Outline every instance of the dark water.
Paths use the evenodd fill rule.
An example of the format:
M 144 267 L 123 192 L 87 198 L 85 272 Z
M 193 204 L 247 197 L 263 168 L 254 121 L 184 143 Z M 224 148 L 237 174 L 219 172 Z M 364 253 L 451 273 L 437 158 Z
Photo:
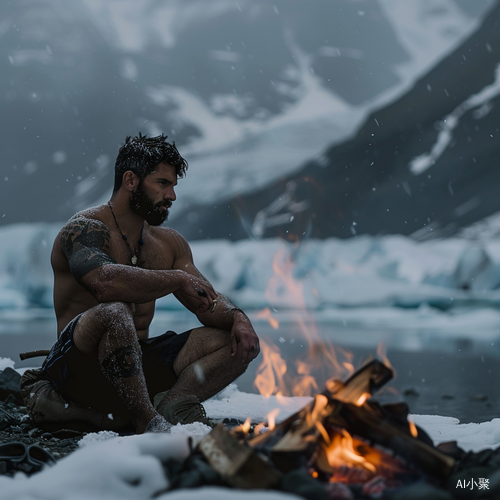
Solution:
M 399 341 L 391 340 L 386 346 L 387 355 L 397 375 L 376 398 L 383 402 L 402 400 L 407 402 L 412 414 L 427 414 L 457 417 L 462 423 L 487 421 L 500 416 L 500 351 L 495 343 L 478 341 L 450 336 L 428 335 L 423 343 L 421 333 L 410 330 L 396 333 Z M 8 357 L 16 361 L 16 368 L 41 365 L 43 358 L 35 358 L 21 362 L 18 356 L 21 351 L 50 348 L 55 339 L 55 321 L 38 319 L 28 321 L 0 322 L 0 357 Z M 366 359 L 376 354 L 376 349 L 380 340 L 387 340 L 387 332 L 372 330 L 342 328 L 322 323 L 319 327 L 319 336 L 332 342 L 341 361 L 343 359 L 342 350 L 349 351 L 354 367 L 360 367 Z M 296 360 L 305 357 L 309 345 L 296 325 L 283 326 L 277 331 L 258 321 L 256 329 L 265 341 L 271 341 L 280 348 L 281 355 L 291 370 Z M 168 329 L 182 331 L 196 325 L 186 322 L 186 317 L 181 315 L 167 315 L 154 322 L 152 329 L 152 337 Z M 253 384 L 257 368 L 262 360 L 262 353 L 236 383 L 243 392 L 258 392 Z M 320 390 L 333 372 L 323 368 L 314 373 Z M 321 338 L 315 345 L 321 345 Z

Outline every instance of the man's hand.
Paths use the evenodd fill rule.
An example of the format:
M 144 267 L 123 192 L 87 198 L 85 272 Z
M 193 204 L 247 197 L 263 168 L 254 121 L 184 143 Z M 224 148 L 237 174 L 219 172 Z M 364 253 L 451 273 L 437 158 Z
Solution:
M 248 318 L 240 311 L 235 311 L 234 320 L 231 332 L 231 356 L 235 356 L 238 348 L 238 344 L 240 344 L 242 364 L 248 365 L 260 352 L 259 340 Z
M 217 298 L 217 294 L 209 282 L 186 272 L 178 270 L 177 272 L 179 276 L 180 285 L 177 291 L 180 292 L 193 303 L 199 302 L 197 312 L 202 313 L 212 309 L 214 302 Z

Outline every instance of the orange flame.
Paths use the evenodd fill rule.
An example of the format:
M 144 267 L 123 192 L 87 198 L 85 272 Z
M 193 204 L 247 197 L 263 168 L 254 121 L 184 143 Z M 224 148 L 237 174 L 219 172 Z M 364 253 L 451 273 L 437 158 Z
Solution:
M 274 302 L 279 299 L 285 299 L 287 304 L 291 302 L 297 307 L 304 308 L 303 288 L 302 284 L 294 279 L 293 274 L 293 269 L 295 266 L 290 255 L 285 248 L 278 250 L 274 256 L 272 266 L 275 275 L 270 279 L 265 293 L 266 297 L 270 302 Z
M 335 433 L 331 442 L 325 449 L 326 454 L 329 465 L 333 468 L 343 467 L 347 466 L 352 467 L 360 467 L 365 469 L 372 473 L 376 472 L 376 467 L 365 459 L 355 448 L 353 439 L 349 433 L 342 428 L 340 433 Z
M 274 430 L 275 426 L 275 420 L 276 416 L 280 413 L 280 409 L 278 408 L 276 408 L 267 414 L 268 424 L 269 430 Z
M 244 423 L 238 426 L 233 429 L 233 432 L 239 433 L 239 432 L 244 434 L 246 435 L 250 431 L 251 425 L 251 420 L 249 416 Z
M 308 365 L 304 362 L 297 360 L 296 363 L 297 369 L 297 373 L 302 376 L 297 383 L 293 386 L 293 396 L 311 396 L 314 388 L 317 392 L 318 386 L 314 377 L 310 375 L 310 369 Z
M 279 348 L 269 341 L 261 342 L 263 360 L 256 373 L 255 385 L 261 394 L 267 397 L 278 392 L 284 395 L 305 396 L 310 396 L 319 390 L 316 376 L 323 375 L 325 379 L 331 377 L 341 379 L 354 373 L 355 368 L 352 362 L 352 354 L 338 347 L 334 349 L 332 344 L 323 339 L 312 317 L 308 312 L 304 292 L 306 282 L 294 276 L 295 263 L 292 258 L 293 249 L 281 248 L 274 255 L 272 266 L 274 274 L 269 280 L 265 295 L 270 303 L 293 305 L 290 315 L 295 321 L 308 345 L 307 355 L 301 359 L 295 361 L 295 370 L 287 370 L 286 364 L 281 357 Z M 279 329 L 280 325 L 271 313 L 271 308 L 267 307 L 257 314 L 258 318 L 266 319 L 273 329 Z M 308 298 L 314 297 L 314 293 L 310 287 Z
M 416 438 L 418 437 L 418 431 L 416 426 L 410 416 L 408 416 L 408 420 L 410 432 L 413 437 Z
M 387 367 L 393 369 L 393 368 L 387 356 L 387 351 L 386 347 L 383 343 L 379 343 L 377 347 L 377 354 L 380 359 L 385 365 Z
M 328 398 L 321 394 L 315 396 L 314 406 L 311 412 L 308 411 L 305 415 L 306 422 L 309 427 L 315 425 L 318 420 L 320 415 L 322 415 L 323 411 L 326 407 L 328 403 Z
M 278 320 L 273 317 L 271 313 L 270 307 L 266 307 L 266 308 L 262 310 L 256 314 L 256 318 L 261 319 L 267 319 L 270 325 L 273 329 L 279 329 L 279 324 Z
M 365 402 L 367 399 L 371 397 L 371 394 L 366 392 L 359 397 L 355 404 L 357 406 L 362 406 Z
M 283 378 L 285 372 L 275 357 L 271 360 L 271 353 L 262 351 L 265 359 L 259 368 L 255 384 L 261 393 L 269 396 L 278 390 L 286 395 L 309 396 L 318 390 L 318 385 L 312 372 L 327 367 L 328 376 L 335 376 L 339 378 L 353 373 L 352 356 L 341 349 L 334 349 L 332 345 L 322 339 L 316 325 L 308 311 L 304 293 L 304 284 L 302 280 L 295 278 L 293 274 L 295 266 L 291 251 L 287 248 L 281 248 L 274 255 L 272 266 L 274 274 L 269 280 L 265 295 L 270 303 L 285 303 L 288 307 L 291 303 L 294 307 L 290 314 L 296 322 L 308 344 L 307 358 L 296 362 L 296 377 L 288 372 L 286 381 L 289 385 L 287 392 Z M 273 328 L 279 328 L 279 324 L 272 315 L 269 307 L 258 313 L 257 317 L 267 319 Z M 340 352 L 346 361 L 339 361 L 336 351 Z M 261 375 L 265 375 L 266 383 L 262 380 Z M 274 383 L 275 387 L 271 387 L 270 380 Z M 271 376 L 271 372 L 276 373 L 276 377 Z M 274 363 L 274 369 L 269 367 Z
M 262 340 L 260 340 L 261 351 L 263 356 L 263 360 L 257 370 L 257 374 L 254 383 L 261 395 L 268 398 L 275 392 L 278 386 L 282 394 L 286 391 L 285 384 L 283 378 L 287 370 L 286 363 L 281 357 L 280 351 L 278 347 Z
M 254 429 L 254 435 L 257 436 L 260 434 L 261 434 L 262 430 L 266 427 L 264 423 L 260 423 L 256 425 Z
M 343 386 L 342 382 L 333 378 L 330 379 L 325 383 L 326 388 L 329 392 L 333 394 Z
M 355 369 L 353 364 L 348 362 L 344 362 L 343 365 L 344 367 L 348 372 L 350 374 L 354 373 Z

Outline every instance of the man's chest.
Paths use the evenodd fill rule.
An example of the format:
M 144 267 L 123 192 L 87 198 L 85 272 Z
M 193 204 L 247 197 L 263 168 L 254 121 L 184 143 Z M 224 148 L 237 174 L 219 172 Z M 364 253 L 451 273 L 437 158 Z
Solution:
M 152 270 L 167 270 L 172 269 L 174 262 L 174 256 L 170 245 L 166 242 L 160 242 L 153 238 L 144 238 L 142 244 L 138 242 L 131 244 L 120 237 L 114 237 L 111 241 L 111 248 L 110 254 L 117 263 L 121 264 L 134 266 Z

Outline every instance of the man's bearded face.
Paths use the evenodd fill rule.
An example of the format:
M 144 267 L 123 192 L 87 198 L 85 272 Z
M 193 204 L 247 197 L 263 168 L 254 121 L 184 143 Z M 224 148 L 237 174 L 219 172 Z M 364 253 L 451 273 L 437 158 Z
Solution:
M 143 185 L 143 181 L 141 181 L 138 186 L 136 191 L 132 195 L 130 201 L 130 207 L 133 212 L 142 217 L 152 226 L 158 226 L 168 219 L 168 210 L 160 209 L 167 203 L 163 200 L 157 203 L 148 195 Z

